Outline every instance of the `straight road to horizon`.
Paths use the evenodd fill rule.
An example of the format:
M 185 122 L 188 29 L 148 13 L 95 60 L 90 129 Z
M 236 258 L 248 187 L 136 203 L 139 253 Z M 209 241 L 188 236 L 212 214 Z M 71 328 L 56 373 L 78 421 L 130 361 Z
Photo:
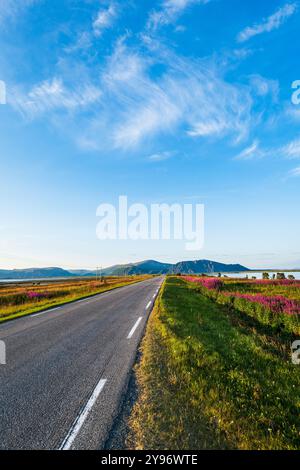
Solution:
M 159 277 L 101 294 L 97 296 L 48 311 L 14 320 L 0 325 L 0 340 L 6 341 L 6 365 L 0 365 L 0 449 L 100 449 L 104 446 L 119 410 L 120 403 L 127 386 L 139 343 L 156 295 L 163 279 Z

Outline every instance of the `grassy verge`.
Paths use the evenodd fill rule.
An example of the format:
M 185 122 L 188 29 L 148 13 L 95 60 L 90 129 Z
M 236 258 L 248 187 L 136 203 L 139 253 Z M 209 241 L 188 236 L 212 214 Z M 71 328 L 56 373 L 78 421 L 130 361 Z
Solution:
M 271 331 L 272 331 L 274 335 L 288 338 L 295 339 L 300 336 L 300 320 L 299 315 L 293 314 L 273 312 L 264 306 L 256 302 L 252 302 L 248 299 L 239 298 L 234 295 L 230 296 L 225 295 L 223 291 L 211 290 L 199 287 L 199 291 L 205 296 L 220 304 L 225 305 L 230 309 L 238 311 L 248 317 L 252 317 L 254 321 L 257 320 L 258 324 L 263 325 Z
M 146 334 L 142 344 L 142 359 L 137 369 L 139 396 L 130 418 L 130 434 L 128 442 L 130 447 L 143 449 L 300 449 L 299 427 L 300 389 L 299 367 L 291 363 L 287 345 L 277 338 L 271 338 L 261 329 L 233 310 L 221 305 L 202 295 L 196 287 L 178 278 L 173 277 L 166 280 L 156 307 L 149 321 Z
M 79 289 L 73 289 L 66 295 L 59 296 L 58 298 L 46 298 L 39 301 L 34 301 L 19 305 L 10 305 L 7 307 L 2 307 L 0 310 L 0 323 L 49 309 L 67 304 L 81 299 L 90 297 L 105 292 L 128 285 L 143 281 L 149 277 L 136 276 L 136 278 L 132 278 L 116 282 L 109 282 L 92 287 L 90 286 L 90 282 Z M 65 285 L 62 287 L 65 289 Z M 45 289 L 48 286 L 44 286 Z

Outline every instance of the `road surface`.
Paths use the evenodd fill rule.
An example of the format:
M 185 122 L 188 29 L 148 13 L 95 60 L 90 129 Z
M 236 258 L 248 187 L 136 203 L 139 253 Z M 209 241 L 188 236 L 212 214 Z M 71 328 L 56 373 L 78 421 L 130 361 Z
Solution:
M 6 342 L 6 365 L 0 365 L 0 449 L 102 449 L 118 412 L 120 401 L 125 391 L 141 337 L 158 290 L 162 282 L 162 278 L 155 278 L 143 282 L 121 288 L 49 311 L 17 319 L 0 325 L 0 339 Z

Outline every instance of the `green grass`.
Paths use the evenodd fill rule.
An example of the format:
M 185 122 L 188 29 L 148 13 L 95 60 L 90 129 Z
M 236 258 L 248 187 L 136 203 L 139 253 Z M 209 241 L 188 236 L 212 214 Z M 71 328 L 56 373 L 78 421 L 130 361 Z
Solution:
M 126 280 L 118 282 L 104 284 L 101 286 L 92 289 L 88 286 L 79 289 L 79 291 L 74 290 L 67 295 L 64 295 L 58 298 L 47 299 L 47 298 L 37 302 L 28 302 L 27 304 L 15 305 L 0 309 L 0 323 L 24 316 L 28 315 L 63 305 L 85 298 L 89 297 L 121 287 L 141 281 L 146 278 L 138 277 L 136 279 Z
M 196 287 L 178 278 L 167 278 L 155 309 L 149 321 L 146 334 L 142 344 L 142 359 L 137 368 L 137 377 L 139 396 L 130 418 L 130 431 L 128 446 L 140 449 L 300 449 L 299 425 L 300 395 L 300 368 L 291 363 L 289 345 L 283 338 L 266 334 L 264 326 L 239 312 L 227 308 L 202 295 Z
M 258 293 L 269 296 L 281 295 L 287 298 L 295 300 L 300 302 L 300 285 L 298 284 L 285 285 L 275 284 L 257 284 L 254 282 L 226 280 L 222 279 L 224 283 L 224 290 L 231 292 L 248 293 L 254 294 Z

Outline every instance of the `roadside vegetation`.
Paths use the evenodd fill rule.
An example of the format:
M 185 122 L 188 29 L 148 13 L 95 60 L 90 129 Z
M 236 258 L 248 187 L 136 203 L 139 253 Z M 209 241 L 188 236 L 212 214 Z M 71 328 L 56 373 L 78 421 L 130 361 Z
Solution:
M 250 281 L 246 280 L 242 281 L 222 279 L 207 277 L 184 276 L 184 279 L 198 285 L 201 293 L 216 301 L 218 303 L 227 305 L 231 309 L 237 309 L 254 318 L 274 332 L 292 336 L 300 336 L 300 281 L 280 280 L 258 280 Z
M 16 284 L 12 285 L 10 284 L 0 285 L 0 322 L 26 315 L 54 307 L 113 289 L 141 281 L 151 277 L 152 276 L 142 276 L 108 277 L 101 280 L 82 280 L 54 281 Z
M 275 312 L 267 305 L 245 299 L 224 302 L 226 286 L 213 282 L 207 284 L 177 277 L 168 277 L 149 321 L 145 337 L 141 347 L 141 360 L 136 370 L 138 391 L 138 398 L 129 420 L 128 448 L 144 449 L 300 449 L 300 366 L 291 364 L 291 341 L 294 337 L 299 316 L 294 314 L 294 323 L 274 322 Z M 300 288 L 288 285 L 290 298 L 295 299 L 294 290 Z M 237 286 L 230 285 L 230 292 L 238 292 Z M 251 292 L 252 286 L 242 285 Z M 290 315 L 281 311 L 277 315 Z M 270 289 L 276 289 L 275 285 L 270 285 Z

